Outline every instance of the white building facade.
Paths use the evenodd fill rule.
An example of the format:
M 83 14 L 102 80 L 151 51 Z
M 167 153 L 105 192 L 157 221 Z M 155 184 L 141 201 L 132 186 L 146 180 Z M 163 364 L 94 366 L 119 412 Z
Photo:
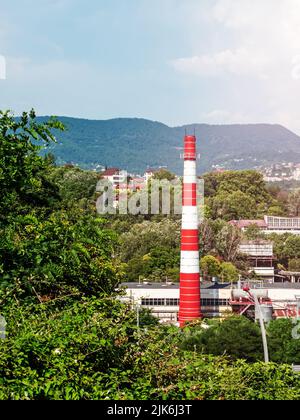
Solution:
M 252 271 L 262 280 L 267 281 L 273 283 L 275 278 L 274 258 L 273 249 L 273 243 L 266 241 L 244 241 L 239 247 L 239 252 L 242 254 L 247 255 Z
M 146 308 L 150 310 L 154 316 L 158 317 L 162 323 L 169 323 L 178 325 L 179 309 L 179 301 L 180 297 L 179 284 L 172 285 L 154 284 L 149 284 L 127 283 L 122 286 L 125 288 L 125 295 L 122 300 L 131 304 L 135 308 Z M 263 283 L 255 282 L 250 285 L 252 292 L 267 297 L 273 307 L 275 318 L 294 318 L 299 316 L 300 300 L 300 284 L 281 284 L 267 285 Z M 236 303 L 234 296 L 238 286 L 226 284 L 214 285 L 210 283 L 201 286 L 201 301 L 204 318 L 208 318 L 219 317 L 223 318 L 234 311 L 234 306 Z

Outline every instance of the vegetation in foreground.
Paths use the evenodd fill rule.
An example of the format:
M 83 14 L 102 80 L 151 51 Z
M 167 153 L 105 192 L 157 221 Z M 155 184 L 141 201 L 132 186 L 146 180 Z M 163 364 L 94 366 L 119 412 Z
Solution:
M 187 399 L 208 400 L 274 400 L 283 399 L 298 400 L 300 396 L 300 375 L 294 374 L 290 365 L 271 364 L 267 365 L 261 362 L 251 363 L 241 360 L 234 361 L 228 356 L 208 356 L 194 349 L 186 350 L 182 348 L 182 341 L 188 332 L 181 332 L 175 328 L 149 326 L 143 323 L 138 331 L 134 313 L 127 307 L 113 299 L 94 297 L 60 303 L 61 308 L 56 302 L 23 308 L 16 303 L 7 314 L 9 322 L 8 339 L 0 343 L 0 399 L 50 399 L 74 400 L 79 399 L 152 400 L 183 400 Z

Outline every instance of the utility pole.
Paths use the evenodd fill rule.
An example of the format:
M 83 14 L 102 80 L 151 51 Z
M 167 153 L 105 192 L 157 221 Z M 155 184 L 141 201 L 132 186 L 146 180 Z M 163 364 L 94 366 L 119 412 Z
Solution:
M 257 297 L 257 296 L 254 295 L 253 297 L 254 297 L 255 306 L 257 307 L 260 321 L 260 325 L 262 334 L 263 345 L 264 349 L 264 355 L 265 363 L 269 363 L 270 362 L 269 355 L 268 347 L 266 330 L 264 320 L 262 311 L 261 306 Z
M 137 328 L 139 332 L 140 329 L 140 307 L 138 303 L 136 304 L 137 316 Z
M 264 357 L 265 363 L 269 363 L 270 362 L 269 353 L 268 347 L 266 330 L 265 325 L 262 309 L 257 296 L 256 295 L 251 293 L 249 288 L 244 288 L 244 289 L 254 301 L 255 307 L 257 310 L 259 317 L 260 325 L 262 336 L 263 345 L 264 353 Z

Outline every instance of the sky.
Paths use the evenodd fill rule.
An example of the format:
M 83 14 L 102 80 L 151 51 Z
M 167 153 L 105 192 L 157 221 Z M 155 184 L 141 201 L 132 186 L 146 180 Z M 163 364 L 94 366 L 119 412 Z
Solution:
M 119 117 L 137 117 L 160 121 L 172 126 L 193 123 L 227 124 L 234 123 L 279 123 L 300 134 L 300 0 L 38 0 L 0 0 L 0 109 L 11 109 L 17 114 L 34 107 L 39 115 L 59 115 L 97 119 L 107 119 Z

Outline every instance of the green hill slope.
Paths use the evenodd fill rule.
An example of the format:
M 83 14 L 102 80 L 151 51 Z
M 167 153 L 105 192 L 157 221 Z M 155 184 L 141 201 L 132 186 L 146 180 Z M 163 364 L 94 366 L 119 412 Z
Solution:
M 117 166 L 126 169 L 131 172 L 142 172 L 149 166 L 153 167 L 166 166 L 171 170 L 177 173 L 181 173 L 182 167 L 180 156 L 185 131 L 191 133 L 196 132 L 198 138 L 201 161 L 199 165 L 199 172 L 210 171 L 212 167 L 217 165 L 230 169 L 250 169 L 258 166 L 271 164 L 284 161 L 293 162 L 300 162 L 300 137 L 280 125 L 270 125 L 266 124 L 214 126 L 199 124 L 172 128 L 158 122 L 140 119 L 118 119 L 103 121 L 96 121 L 63 117 L 58 118 L 68 127 L 67 132 L 58 134 L 58 143 L 49 148 L 56 156 L 59 164 L 70 162 L 77 164 L 84 168 L 95 168 L 97 164 L 105 166 Z M 41 121 L 47 117 L 40 117 Z

